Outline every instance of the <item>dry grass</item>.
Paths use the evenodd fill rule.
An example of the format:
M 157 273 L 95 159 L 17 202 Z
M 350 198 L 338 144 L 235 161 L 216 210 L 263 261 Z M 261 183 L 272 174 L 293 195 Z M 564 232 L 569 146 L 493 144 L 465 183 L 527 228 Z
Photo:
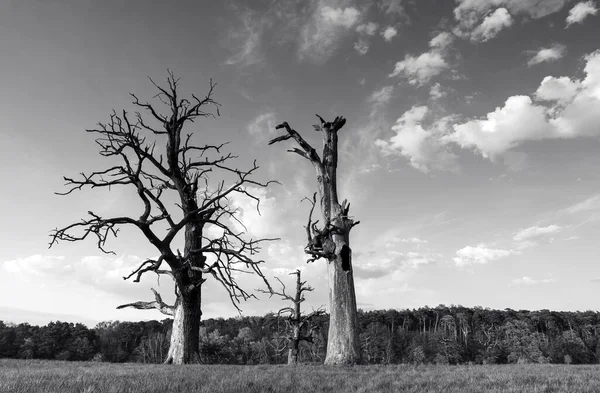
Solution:
M 283 392 L 287 393 L 330 392 L 443 392 L 447 393 L 512 392 L 567 392 L 571 393 L 600 392 L 600 366 L 530 365 L 480 366 L 423 366 L 415 367 L 402 365 L 341 367 L 299 366 L 294 369 L 283 366 L 236 366 L 206 365 L 172 366 L 132 364 L 110 364 L 85 362 L 37 361 L 12 360 L 2 359 L 0 363 L 0 393 L 56 393 L 195 392 L 219 393 L 224 392 Z

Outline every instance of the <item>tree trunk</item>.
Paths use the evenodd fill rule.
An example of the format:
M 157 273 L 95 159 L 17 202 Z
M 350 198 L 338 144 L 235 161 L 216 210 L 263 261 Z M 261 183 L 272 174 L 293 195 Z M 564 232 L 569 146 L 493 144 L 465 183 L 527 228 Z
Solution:
M 352 251 L 349 245 L 349 234 L 352 227 L 357 224 L 349 215 L 350 204 L 344 201 L 340 205 L 337 192 L 338 132 L 346 123 L 346 119 L 338 115 L 333 122 L 327 122 L 317 114 L 322 124 L 313 126 L 316 131 L 321 131 L 323 139 L 322 159 L 313 147 L 309 144 L 286 122 L 279 125 L 275 129 L 285 128 L 288 134 L 272 139 L 269 144 L 293 138 L 301 147 L 289 150 L 309 160 L 313 165 L 316 172 L 324 228 L 318 231 L 315 226 L 311 227 L 311 216 L 307 226 L 308 240 L 307 253 L 313 256 L 312 261 L 321 258 L 327 259 L 328 263 L 330 318 L 327 352 L 325 364 L 352 364 L 360 362 L 360 348 L 357 311 L 351 256 Z
M 354 364 L 360 362 L 360 347 L 358 331 L 358 321 L 356 299 L 351 260 L 351 251 L 344 236 L 334 234 L 333 238 L 337 251 L 335 260 L 328 261 L 330 319 L 328 335 L 327 355 L 324 363 L 328 365 L 345 364 Z
M 185 295 L 181 294 L 175 311 L 169 351 L 165 363 L 170 364 L 182 364 L 199 363 L 200 324 L 202 312 L 201 311 L 201 294 L 199 286 Z
M 300 338 L 295 334 L 297 334 L 296 330 L 300 330 L 295 328 L 294 329 L 294 336 L 290 343 L 289 342 L 288 357 L 288 365 L 296 365 L 298 362 L 298 355 Z

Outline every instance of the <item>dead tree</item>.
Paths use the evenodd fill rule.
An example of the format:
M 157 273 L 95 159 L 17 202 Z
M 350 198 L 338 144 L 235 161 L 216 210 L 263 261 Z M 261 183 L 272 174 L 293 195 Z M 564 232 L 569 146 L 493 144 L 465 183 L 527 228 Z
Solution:
M 264 261 L 253 259 L 259 249 L 259 244 L 267 239 L 248 239 L 243 229 L 236 229 L 237 211 L 229 201 L 235 195 L 253 198 L 258 209 L 259 198 L 252 194 L 251 187 L 266 187 L 271 182 L 261 183 L 251 179 L 258 168 L 256 162 L 248 169 L 239 169 L 230 162 L 237 157 L 221 152 L 225 144 L 203 145 L 192 142 L 193 133 L 183 134 L 184 127 L 201 118 L 214 118 L 218 113 L 219 104 L 212 98 L 215 85 L 211 80 L 208 92 L 203 99 L 193 95 L 188 99 L 179 96 L 179 80 L 169 71 L 166 88 L 149 81 L 159 90 L 155 98 L 164 109 L 140 100 L 132 93 L 133 104 L 144 113 L 113 112 L 108 122 L 86 131 L 97 136 L 96 142 L 103 157 L 120 162 L 113 166 L 74 178 L 64 177 L 68 190 L 58 195 L 66 195 L 84 188 L 111 188 L 121 186 L 132 188 L 139 198 L 141 209 L 139 216 L 104 217 L 92 211 L 88 212 L 89 216 L 80 221 L 52 231 L 50 247 L 62 240 L 72 242 L 94 237 L 100 251 L 111 253 L 106 247 L 107 239 L 117 236 L 119 228 L 126 226 L 137 228 L 156 250 L 159 257 L 145 260 L 124 279 L 132 278 L 135 283 L 146 273 L 169 276 L 175 281 L 176 302 L 173 306 L 166 305 L 155 290 L 155 302 L 138 302 L 120 306 L 142 309 L 154 308 L 174 318 L 171 340 L 166 362 L 179 364 L 197 362 L 199 355 L 199 330 L 201 318 L 202 285 L 210 276 L 218 281 L 226 290 L 234 306 L 239 309 L 239 302 L 253 296 L 238 285 L 235 277 L 238 272 L 256 273 L 269 286 L 259 266 Z M 210 238 L 205 230 L 211 226 L 218 228 L 221 235 Z M 214 187 L 208 182 L 211 177 L 220 176 Z M 183 252 L 176 248 L 176 242 L 183 245 Z
M 330 317 L 327 351 L 325 364 L 353 364 L 360 361 L 360 348 L 356 301 L 351 258 L 352 253 L 349 243 L 350 230 L 357 224 L 349 215 L 350 205 L 345 199 L 340 205 L 337 192 L 338 132 L 346 122 L 345 118 L 337 116 L 333 122 L 327 122 L 318 115 L 320 125 L 313 125 L 315 131 L 322 133 L 324 147 L 321 158 L 311 145 L 304 140 L 300 134 L 285 122 L 277 126 L 276 129 L 284 129 L 287 134 L 271 139 L 270 144 L 293 138 L 301 148 L 294 148 L 289 151 L 297 154 L 311 162 L 316 171 L 323 225 L 320 230 L 317 226 L 317 222 L 311 223 L 316 197 L 313 197 L 313 207 L 310 212 L 307 228 L 308 242 L 305 252 L 311 256 L 309 262 L 322 258 L 328 261 Z
M 301 281 L 301 273 L 299 269 L 289 275 L 296 275 L 296 291 L 294 296 L 290 295 L 286 292 L 286 287 L 280 279 L 275 277 L 280 282 L 282 289 L 280 292 L 271 289 L 270 292 L 262 290 L 259 292 L 267 293 L 278 296 L 285 300 L 292 301 L 293 307 L 284 307 L 278 311 L 278 318 L 283 314 L 287 314 L 286 324 L 289 334 L 284 336 L 288 343 L 288 365 L 296 365 L 298 361 L 299 346 L 301 341 L 313 342 L 313 333 L 318 327 L 312 323 L 314 318 L 324 314 L 324 310 L 320 309 L 314 311 L 307 315 L 301 313 L 301 303 L 305 301 L 304 292 L 313 291 L 312 287 L 306 285 L 306 281 Z

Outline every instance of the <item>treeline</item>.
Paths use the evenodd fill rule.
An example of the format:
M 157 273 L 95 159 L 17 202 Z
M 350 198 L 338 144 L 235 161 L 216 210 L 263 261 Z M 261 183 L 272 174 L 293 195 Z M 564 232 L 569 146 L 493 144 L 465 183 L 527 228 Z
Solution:
M 423 308 L 411 310 L 386 310 L 359 312 L 360 337 L 364 363 L 425 363 L 448 364 L 471 363 L 483 364 L 504 363 L 600 363 L 600 312 L 574 312 L 495 310 L 441 305 L 434 308 Z M 80 324 L 53 322 L 41 327 L 24 323 L 16 325 L 0 322 L 0 357 L 8 358 L 76 360 L 159 363 L 165 358 L 168 350 L 172 320 L 166 319 L 162 321 L 136 322 L 102 322 L 92 329 Z M 243 317 L 205 320 L 201 328 L 201 359 L 203 363 L 244 364 L 286 363 L 287 359 L 287 340 L 286 321 L 273 313 L 260 317 Z M 325 357 L 327 339 L 328 315 L 315 318 L 310 341 L 301 343 L 299 357 L 300 362 L 322 362 Z

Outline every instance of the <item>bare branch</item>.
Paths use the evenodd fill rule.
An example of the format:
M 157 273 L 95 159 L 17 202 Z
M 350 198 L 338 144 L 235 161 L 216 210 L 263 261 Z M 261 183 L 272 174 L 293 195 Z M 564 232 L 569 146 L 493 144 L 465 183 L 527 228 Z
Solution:
M 322 164 L 318 154 L 314 148 L 302 138 L 302 136 L 295 130 L 291 128 L 287 122 L 284 122 L 275 127 L 278 129 L 285 128 L 287 135 L 280 136 L 273 139 L 269 142 L 269 145 L 285 140 L 292 138 L 294 138 L 301 148 L 304 153 L 305 154 L 301 154 L 296 151 L 297 149 L 292 150 L 292 152 L 295 152 L 310 160 L 314 164 L 312 165 L 321 166 Z
M 138 309 L 157 309 L 162 313 L 166 315 L 173 316 L 175 311 L 175 306 L 170 306 L 163 302 L 161 297 L 159 293 L 155 289 L 151 288 L 151 289 L 155 296 L 155 301 L 149 302 L 144 302 L 140 301 L 132 303 L 122 305 L 115 307 L 118 309 L 122 309 L 128 307 L 132 307 Z

